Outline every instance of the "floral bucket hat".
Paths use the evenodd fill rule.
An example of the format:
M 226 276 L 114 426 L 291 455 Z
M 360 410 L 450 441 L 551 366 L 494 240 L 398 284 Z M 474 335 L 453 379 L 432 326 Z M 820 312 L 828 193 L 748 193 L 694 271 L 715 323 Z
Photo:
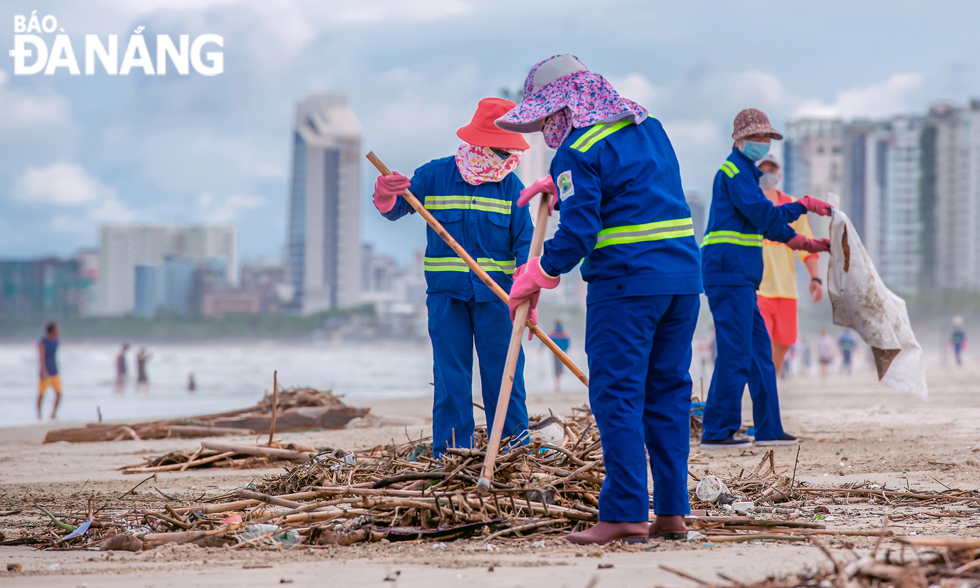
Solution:
M 588 127 L 595 124 L 631 118 L 635 124 L 640 124 L 647 116 L 647 110 L 633 101 L 621 97 L 607 80 L 600 75 L 591 71 L 575 56 L 567 54 L 552 57 L 536 64 L 529 72 L 524 84 L 523 98 L 517 106 L 495 121 L 499 128 L 511 131 L 527 133 L 541 131 L 541 121 L 550 115 L 564 108 L 568 107 L 571 125 L 576 128 Z

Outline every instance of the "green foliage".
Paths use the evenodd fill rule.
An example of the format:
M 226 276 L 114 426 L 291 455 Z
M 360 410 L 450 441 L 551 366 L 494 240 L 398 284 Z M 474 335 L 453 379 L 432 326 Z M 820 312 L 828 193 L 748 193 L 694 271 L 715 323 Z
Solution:
M 62 336 L 73 339 L 106 338 L 122 340 L 130 338 L 195 340 L 225 338 L 289 338 L 306 336 L 315 331 L 345 325 L 354 320 L 373 322 L 375 315 L 374 306 L 369 304 L 360 307 L 327 311 L 308 316 L 261 314 L 228 314 L 220 319 L 201 315 L 183 315 L 170 311 L 161 311 L 152 319 L 134 316 L 116 317 L 91 317 L 58 320 Z M 0 318 L 0 336 L 4 339 L 21 339 L 39 337 L 48 319 L 26 319 L 7 316 Z

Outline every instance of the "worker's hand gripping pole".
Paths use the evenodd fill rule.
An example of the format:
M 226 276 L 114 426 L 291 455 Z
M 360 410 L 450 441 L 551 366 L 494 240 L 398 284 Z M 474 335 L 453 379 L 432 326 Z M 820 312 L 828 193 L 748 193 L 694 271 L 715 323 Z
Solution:
M 525 324 L 528 323 L 531 301 L 527 299 L 517 307 L 500 389 L 498 396 L 493 425 L 483 466 L 477 485 L 477 493 L 486 494 L 490 489 L 497 455 L 508 410 L 517 362 L 519 357 Z M 547 193 L 541 193 L 541 201 L 538 208 L 537 217 L 528 256 L 528 260 L 541 256 L 551 207 L 550 199 L 554 196 Z M 539 271 L 538 268 L 529 267 L 526 271 Z
M 468 266 L 505 304 L 509 303 L 509 296 L 476 262 L 455 240 L 411 192 L 407 190 L 401 195 L 409 204 L 456 253 Z M 515 320 L 515 324 L 526 324 L 531 330 L 587 388 L 589 383 L 587 376 L 572 361 L 548 336 L 544 331 L 531 321 L 523 319 L 519 322 Z M 366 157 L 377 169 L 383 175 L 391 175 L 391 171 L 385 165 L 373 152 L 369 152 Z M 530 258 L 541 254 L 541 244 L 535 255 L 533 242 Z M 541 216 L 541 207 L 537 216 Z M 537 227 L 534 234 L 537 235 Z

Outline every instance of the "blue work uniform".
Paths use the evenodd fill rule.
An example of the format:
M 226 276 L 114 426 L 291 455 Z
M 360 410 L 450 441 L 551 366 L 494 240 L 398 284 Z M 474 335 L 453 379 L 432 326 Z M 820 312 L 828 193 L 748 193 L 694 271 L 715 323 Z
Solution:
M 741 400 L 744 389 L 748 383 L 753 403 L 755 438 L 759 440 L 777 439 L 784 434 L 780 419 L 775 370 L 772 358 L 771 341 L 763 318 L 758 308 L 756 292 L 763 276 L 763 239 L 784 243 L 797 234 L 788 224 L 807 212 L 805 206 L 797 202 L 774 206 L 757 184 L 763 172 L 736 147 L 714 178 L 712 202 L 707 229 L 702 245 L 702 261 L 705 291 L 715 324 L 717 347 L 717 355 L 705 410 L 703 440 L 721 441 L 741 428 Z
M 433 350 L 434 367 L 433 448 L 437 458 L 449 447 L 468 448 L 472 446 L 474 423 L 472 400 L 472 371 L 474 342 L 477 350 L 488 430 L 492 428 L 512 327 L 508 307 L 466 264 L 432 228 L 428 227 L 424 266 L 427 290 L 428 327 Z M 415 171 L 409 188 L 447 231 L 505 291 L 510 292 L 515 268 L 526 261 L 533 230 L 529 211 L 517 207 L 516 202 L 524 186 L 514 173 L 508 174 L 501 182 L 488 182 L 474 186 L 464 181 L 452 156 L 430 161 Z M 520 353 L 503 432 L 504 437 L 524 435 L 528 425 L 523 374 L 524 356 Z M 394 221 L 415 211 L 400 195 L 394 208 L 382 216 Z
M 599 521 L 638 522 L 649 519 L 646 449 L 654 479 L 654 511 L 661 515 L 688 515 L 687 468 L 690 428 L 689 413 L 692 382 L 690 376 L 691 344 L 698 316 L 702 286 L 699 255 L 690 211 L 683 194 L 677 158 L 661 123 L 649 117 L 639 125 L 623 120 L 573 130 L 557 151 L 550 169 L 562 199 L 560 224 L 555 237 L 545 244 L 540 267 L 552 276 L 569 271 L 585 257 L 580 273 L 588 284 L 585 348 L 589 358 L 590 402 L 602 440 L 606 476 L 599 497 Z

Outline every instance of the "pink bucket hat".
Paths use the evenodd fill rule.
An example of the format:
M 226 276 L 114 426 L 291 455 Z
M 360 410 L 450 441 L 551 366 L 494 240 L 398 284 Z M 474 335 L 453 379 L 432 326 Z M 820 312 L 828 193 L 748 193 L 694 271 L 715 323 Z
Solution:
M 632 118 L 632 122 L 639 125 L 647 116 L 647 111 L 637 103 L 621 97 L 607 80 L 597 73 L 591 72 L 575 56 L 566 54 L 552 57 L 537 64 L 531 69 L 525 81 L 523 97 L 520 103 L 495 122 L 499 128 L 511 131 L 527 133 L 541 130 L 541 120 L 567 106 L 570 110 L 571 122 L 574 127 L 581 128 L 600 123 Z

